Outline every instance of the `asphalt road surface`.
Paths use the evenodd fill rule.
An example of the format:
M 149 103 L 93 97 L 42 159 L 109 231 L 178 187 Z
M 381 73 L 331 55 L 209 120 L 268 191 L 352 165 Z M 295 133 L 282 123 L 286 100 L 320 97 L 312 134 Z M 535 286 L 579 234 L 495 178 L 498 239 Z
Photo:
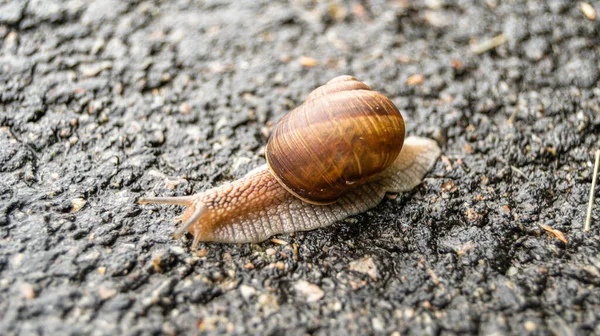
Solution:
M 600 145 L 600 16 L 600 3 L 590 0 L 590 8 L 577 1 L 441 1 L 238 1 L 0 0 L 0 333 L 4 335 L 168 335 L 187 334 L 328 335 L 332 334 L 425 335 L 505 334 L 558 335 L 600 334 L 600 197 L 596 198 L 590 233 L 582 232 L 592 179 L 593 154 Z M 173 218 L 182 210 L 175 206 L 140 206 L 135 201 L 142 196 L 188 195 L 233 180 L 264 163 L 264 146 L 272 126 L 317 86 L 341 74 L 351 74 L 390 97 L 403 112 L 409 133 L 438 140 L 444 155 L 415 191 L 386 199 L 374 209 L 324 229 L 275 237 L 261 244 L 200 244 L 198 251 L 190 250 L 191 236 L 175 241 Z

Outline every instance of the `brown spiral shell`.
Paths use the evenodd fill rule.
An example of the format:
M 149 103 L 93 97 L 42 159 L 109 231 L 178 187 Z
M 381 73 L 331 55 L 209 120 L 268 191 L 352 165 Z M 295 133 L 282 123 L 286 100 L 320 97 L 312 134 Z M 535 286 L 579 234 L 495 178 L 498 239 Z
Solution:
M 405 135 L 404 121 L 399 111 L 391 101 L 381 94 L 371 90 L 367 85 L 350 76 L 339 76 L 313 91 L 302 104 L 283 117 L 274 130 L 267 144 L 266 157 L 270 170 L 282 186 L 299 198 L 312 204 L 327 204 L 335 202 L 349 189 L 356 187 L 384 170 L 392 164 L 402 149 Z

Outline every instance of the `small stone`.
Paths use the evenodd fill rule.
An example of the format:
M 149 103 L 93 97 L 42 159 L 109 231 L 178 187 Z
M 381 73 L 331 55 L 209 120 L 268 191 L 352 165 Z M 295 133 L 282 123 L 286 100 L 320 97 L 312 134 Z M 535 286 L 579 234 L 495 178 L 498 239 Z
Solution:
M 102 266 L 103 267 L 98 267 L 97 270 L 98 273 L 102 275 L 105 275 L 106 273 L 107 268 Z
M 324 294 L 323 290 L 318 286 L 310 283 L 304 280 L 301 280 L 294 285 L 295 291 L 305 297 L 307 302 L 314 302 L 318 301 L 323 298 Z
M 80 71 L 87 77 L 94 77 L 100 73 L 104 70 L 112 68 L 112 62 L 106 61 L 106 62 L 87 64 L 80 66 Z
M 113 297 L 117 294 L 117 290 L 112 288 L 105 288 L 104 286 L 100 286 L 98 289 L 98 293 L 101 299 L 105 300 Z
M 85 24 L 96 23 L 109 22 L 120 15 L 127 7 L 126 3 L 116 0 L 96 0 L 89 3 L 86 10 L 83 14 L 81 20 Z
M 290 62 L 292 58 L 287 54 L 283 54 L 279 56 L 281 57 L 280 58 L 281 62 L 285 63 L 289 63 Z
M 574 85 L 583 88 L 588 88 L 594 86 L 599 77 L 599 71 L 594 61 L 586 59 L 577 58 L 570 61 L 560 68 L 559 68 L 557 77 L 560 84 L 567 86 Z
M 350 279 L 348 283 L 353 290 L 357 290 L 367 285 L 367 281 L 366 280 L 358 279 Z
M 505 37 L 510 41 L 517 41 L 521 40 L 527 36 L 528 32 L 527 26 L 527 22 L 523 18 L 516 16 L 512 15 L 505 20 L 503 27 L 503 32 Z
M 246 285 L 240 285 L 239 289 L 241 294 L 243 298 L 247 300 L 254 296 L 256 293 L 256 289 L 250 286 Z
M 33 286 L 27 283 L 22 283 L 20 287 L 21 292 L 24 298 L 30 300 L 34 298 L 35 298 L 36 294 Z
M 71 201 L 72 207 L 71 212 L 77 212 L 83 208 L 87 202 L 85 199 L 81 198 L 76 198 L 72 200 Z
M 531 332 L 535 331 L 537 326 L 536 325 L 534 322 L 530 321 L 526 321 L 524 325 L 525 329 L 529 332 Z
M 267 315 L 276 311 L 279 310 L 279 305 L 276 297 L 272 294 L 268 293 L 264 293 L 258 297 L 258 302 L 261 306 L 261 307 Z
M 18 53 L 17 52 L 19 41 L 19 35 L 17 32 L 13 31 L 9 33 L 8 33 L 4 40 L 4 44 L 3 48 L 6 53 L 14 54 Z
M 581 9 L 583 13 L 587 18 L 591 20 L 595 20 L 596 18 L 596 13 L 594 7 L 589 4 L 585 2 L 581 2 L 580 5 Z
M 158 146 L 162 145 L 165 141 L 165 137 L 163 132 L 159 130 L 155 130 L 157 131 L 152 132 L 150 136 L 149 137 L 149 143 L 154 146 Z
M 199 322 L 198 326 L 198 330 L 202 332 L 207 331 L 213 331 L 217 328 L 218 318 L 219 317 L 213 316 L 208 316 L 204 318 Z
M 181 247 L 177 246 L 174 246 L 169 249 L 176 255 L 183 255 L 185 254 L 185 250 Z
M 118 38 L 114 38 L 107 43 L 104 49 L 106 54 L 114 59 L 119 59 L 124 57 L 128 52 L 128 47 L 119 39 Z
M 452 59 L 450 62 L 451 66 L 456 69 L 458 70 L 462 69 L 464 65 L 463 62 L 457 59 Z
M 330 305 L 330 307 L 333 311 L 338 312 L 343 308 L 343 307 L 341 303 L 342 302 L 336 301 Z
M 453 18 L 448 12 L 437 10 L 427 10 L 423 13 L 425 18 L 433 27 L 442 28 L 450 26 L 453 22 Z
M 186 115 L 190 113 L 191 111 L 191 106 L 187 103 L 181 103 L 178 108 L 179 112 Z
M 161 266 L 162 260 L 162 255 L 156 255 L 152 260 L 152 266 L 155 272 L 160 273 L 164 272 Z
M 283 261 L 279 261 L 270 265 L 270 268 L 276 268 L 282 271 L 285 270 L 285 263 L 281 262 Z
M 199 258 L 206 257 L 208 254 L 208 250 L 206 249 L 202 249 L 197 251 L 196 252 L 196 256 L 201 257 Z
M 371 320 L 371 321 L 373 329 L 377 332 L 381 332 L 385 331 L 385 328 L 383 322 L 378 318 L 376 317 Z
M 457 188 L 453 180 L 449 180 L 441 184 L 441 186 L 443 191 L 448 192 L 453 192 L 457 190 Z
M 0 5 L 0 24 L 4 24 L 13 25 L 18 23 L 22 19 L 24 8 L 24 2 L 16 1 L 8 1 L 6 4 Z
M 93 45 L 92 46 L 91 53 L 94 54 L 94 55 L 99 53 L 104 48 L 106 44 L 105 40 L 100 38 L 100 39 L 95 40 Z
M 366 257 L 361 259 L 350 262 L 349 267 L 349 271 L 354 271 L 360 273 L 366 274 L 374 280 L 377 280 L 378 274 L 377 268 L 372 258 L 370 257 Z
M 527 58 L 533 61 L 538 61 L 544 57 L 549 47 L 548 42 L 543 38 L 533 38 L 526 42 L 523 46 L 524 53 Z
M 269 248 L 265 250 L 265 252 L 268 256 L 272 256 L 276 254 L 277 252 L 276 250 L 272 248 Z
M 425 80 L 425 78 L 423 75 L 419 74 L 415 74 L 408 77 L 408 79 L 406 81 L 406 85 L 413 86 L 423 84 Z
M 313 67 L 317 65 L 318 63 L 316 59 L 309 57 L 305 56 L 301 56 L 298 60 L 298 61 L 302 66 L 307 67 Z

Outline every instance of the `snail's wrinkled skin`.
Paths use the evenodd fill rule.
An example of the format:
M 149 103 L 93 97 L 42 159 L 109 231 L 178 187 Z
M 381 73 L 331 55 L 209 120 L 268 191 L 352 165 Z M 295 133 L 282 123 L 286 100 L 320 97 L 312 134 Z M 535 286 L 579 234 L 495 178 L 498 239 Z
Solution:
M 161 203 L 182 205 L 188 208 L 179 218 L 184 224 L 176 233 L 177 238 L 187 231 L 194 236 L 193 249 L 198 243 L 207 241 L 236 243 L 259 242 L 277 234 L 311 230 L 330 225 L 345 218 L 365 211 L 377 205 L 384 197 L 387 192 L 397 193 L 411 190 L 419 184 L 440 155 L 440 149 L 435 141 L 423 138 L 410 137 L 405 140 L 403 148 L 393 164 L 384 171 L 367 182 L 345 193 L 337 202 L 326 205 L 316 205 L 305 202 L 295 197 L 279 184 L 265 164 L 240 179 L 195 195 L 185 197 L 147 198 L 139 199 L 140 203 Z

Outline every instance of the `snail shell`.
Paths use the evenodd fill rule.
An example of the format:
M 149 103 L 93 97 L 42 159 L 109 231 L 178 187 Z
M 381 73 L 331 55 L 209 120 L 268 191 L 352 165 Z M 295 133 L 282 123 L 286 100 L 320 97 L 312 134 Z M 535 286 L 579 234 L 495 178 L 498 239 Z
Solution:
M 139 198 L 139 203 L 177 204 L 188 207 L 176 220 L 184 223 L 175 233 L 176 239 L 189 231 L 194 237 L 192 249 L 201 241 L 231 242 L 235 243 L 260 242 L 276 234 L 310 230 L 330 225 L 349 216 L 363 212 L 377 205 L 384 197 L 386 192 L 406 192 L 418 185 L 440 156 L 440 147 L 431 139 L 412 137 L 404 138 L 404 123 L 400 114 L 391 101 L 351 76 L 341 76 L 314 90 L 303 104 L 281 119 L 267 145 L 267 164 L 257 168 L 240 179 L 191 196 Z
M 371 90 L 367 85 L 350 76 L 342 76 L 334 79 L 312 92 L 303 104 L 282 118 L 275 129 L 267 145 L 266 152 L 267 163 L 274 175 L 284 188 L 302 200 L 315 204 L 327 204 L 335 202 L 349 189 L 354 188 L 384 170 L 392 164 L 400 152 L 404 141 L 405 132 L 404 121 L 399 111 L 390 100 L 381 94 Z

